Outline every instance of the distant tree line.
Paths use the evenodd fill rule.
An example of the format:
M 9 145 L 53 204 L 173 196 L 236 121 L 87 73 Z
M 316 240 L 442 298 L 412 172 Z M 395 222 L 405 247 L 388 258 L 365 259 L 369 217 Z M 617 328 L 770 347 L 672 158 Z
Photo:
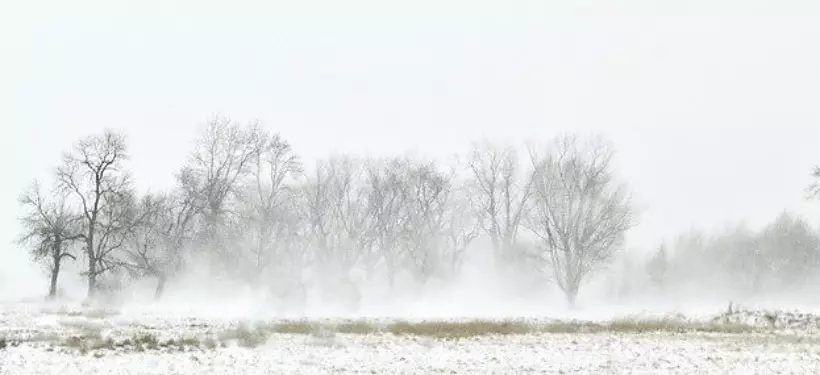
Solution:
M 794 293 L 805 295 L 820 285 L 820 231 L 798 215 L 784 211 L 764 226 L 756 229 L 740 224 L 711 232 L 693 230 L 680 235 L 657 248 L 644 263 L 646 280 L 649 288 L 662 294 L 679 295 L 688 291 L 720 293 L 726 297 L 738 299 Z M 820 166 L 811 173 L 814 180 L 808 187 L 809 198 L 820 198 Z
M 95 297 L 111 278 L 153 279 L 160 299 L 167 284 L 193 264 L 207 264 L 213 273 L 266 287 L 275 297 L 291 301 L 303 300 L 308 283 L 301 270 L 322 275 L 329 297 L 350 279 L 351 270 L 358 270 L 371 277 L 382 274 L 386 285 L 393 286 L 398 273 L 405 272 L 421 285 L 432 279 L 456 277 L 473 242 L 480 237 L 488 240 L 499 265 L 522 268 L 550 276 L 572 304 L 588 276 L 606 267 L 623 247 L 625 233 L 637 223 L 628 188 L 617 177 L 612 164 L 614 150 L 604 138 L 562 135 L 539 147 L 530 147 L 524 155 L 515 148 L 478 141 L 461 161 L 450 165 L 418 157 L 365 158 L 351 155 L 332 155 L 320 161 L 309 171 L 287 140 L 256 123 L 242 124 L 217 116 L 203 125 L 186 162 L 177 172 L 175 188 L 162 192 L 138 192 L 128 168 L 130 156 L 125 135 L 110 130 L 83 138 L 66 151 L 54 171 L 54 185 L 45 187 L 35 182 L 19 199 L 23 207 L 21 244 L 50 271 L 49 296 L 56 295 L 62 263 L 81 262 L 89 297 Z
M 175 186 L 168 191 L 137 191 L 128 169 L 129 155 L 125 134 L 107 131 L 78 140 L 54 168 L 53 184 L 45 187 L 35 181 L 20 197 L 22 233 L 18 242 L 49 272 L 48 296 L 56 297 L 62 267 L 67 260 L 81 265 L 91 299 L 121 280 L 154 280 L 156 298 L 161 298 L 168 283 L 191 267 L 206 265 L 212 274 L 265 288 L 272 297 L 291 304 L 304 303 L 308 288 L 319 288 L 328 300 L 347 295 L 354 270 L 394 288 L 398 274 L 409 275 L 420 286 L 432 280 L 458 277 L 468 253 L 479 238 L 489 243 L 497 266 L 514 274 L 535 274 L 559 288 L 572 306 L 585 282 L 612 265 L 625 245 L 625 234 L 638 223 L 630 192 L 614 171 L 612 145 L 602 137 L 565 134 L 525 151 L 488 141 L 474 142 L 469 152 L 451 164 L 407 155 L 379 158 L 335 154 L 318 161 L 310 171 L 285 139 L 256 123 L 240 124 L 223 117 L 215 117 L 202 126 L 186 161 L 177 172 Z M 801 217 L 786 212 L 756 231 L 742 225 L 713 233 L 691 232 L 660 246 L 646 258 L 622 268 L 626 279 L 645 281 L 638 289 L 673 295 L 687 289 L 726 288 L 743 297 L 798 289 L 820 279 L 820 233 Z M 820 198 L 820 167 L 812 172 L 816 182 L 807 188 L 811 196 Z M 306 270 L 319 278 L 305 277 Z

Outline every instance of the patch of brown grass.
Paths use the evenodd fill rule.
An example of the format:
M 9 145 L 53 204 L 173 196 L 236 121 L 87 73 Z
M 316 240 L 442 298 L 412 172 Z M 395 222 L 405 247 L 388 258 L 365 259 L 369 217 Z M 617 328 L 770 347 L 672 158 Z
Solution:
M 668 319 L 623 319 L 607 322 L 585 322 L 579 321 L 555 322 L 534 326 L 534 332 L 539 333 L 622 333 L 627 334 L 658 333 L 662 332 L 671 333 L 720 333 L 735 334 L 755 332 L 760 331 L 755 327 L 747 325 L 715 322 L 693 322 Z
M 443 322 L 439 321 L 419 322 L 396 322 L 388 325 L 386 331 L 394 335 L 401 336 L 416 336 L 429 337 L 443 339 L 457 339 L 491 335 L 505 335 L 524 334 L 536 332 L 533 325 L 527 323 L 515 321 L 498 321 L 474 320 L 473 321 L 455 322 Z
M 293 321 L 250 324 L 244 323 L 229 328 L 215 336 L 193 337 L 183 337 L 161 340 L 153 333 L 139 333 L 127 338 L 117 340 L 101 337 L 99 326 L 81 326 L 80 332 L 65 339 L 53 342 L 62 347 L 77 350 L 80 354 L 95 353 L 106 350 L 142 351 L 155 350 L 214 350 L 232 342 L 244 348 L 256 348 L 265 344 L 273 334 L 308 335 L 333 341 L 336 334 L 362 335 L 383 334 L 449 340 L 456 340 L 487 336 L 503 336 L 533 334 L 589 334 L 608 333 L 631 334 L 660 333 L 713 333 L 736 334 L 761 332 L 760 328 L 746 325 L 721 322 L 693 322 L 675 319 L 624 319 L 606 322 L 564 321 L 540 322 L 517 320 L 498 321 L 494 320 L 446 321 L 430 321 L 412 322 L 408 321 L 378 322 L 361 320 L 338 322 Z M 51 336 L 42 336 L 40 340 L 54 340 Z
M 399 321 L 387 323 L 379 323 L 362 320 L 333 323 L 323 323 L 304 321 L 281 322 L 259 325 L 255 327 L 243 325 L 222 335 L 222 338 L 243 340 L 251 346 L 256 346 L 264 342 L 270 334 L 320 335 L 325 334 L 353 334 L 358 335 L 381 334 L 392 334 L 398 336 L 409 336 L 428 337 L 440 339 L 457 339 L 493 335 L 501 336 L 531 334 L 614 333 L 635 334 L 661 332 L 678 333 L 720 333 L 737 334 L 760 331 L 755 327 L 747 325 L 717 322 L 693 322 L 670 319 L 623 319 L 607 322 L 563 321 L 545 322 L 532 322 L 517 320 L 424 321 L 419 322 Z

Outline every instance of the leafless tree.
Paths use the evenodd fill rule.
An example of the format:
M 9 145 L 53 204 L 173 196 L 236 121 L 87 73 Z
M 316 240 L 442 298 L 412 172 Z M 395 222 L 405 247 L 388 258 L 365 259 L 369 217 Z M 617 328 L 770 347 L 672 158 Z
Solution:
M 252 123 L 247 126 L 242 126 L 225 117 L 217 116 L 208 122 L 197 140 L 194 150 L 190 158 L 189 171 L 198 182 L 205 205 L 204 213 L 209 224 L 214 226 L 227 214 L 231 199 L 235 197 L 243 178 L 247 177 L 255 160 L 257 160 L 265 143 L 264 131 L 258 123 Z
M 155 299 L 161 298 L 168 280 L 183 268 L 185 260 L 185 250 L 192 245 L 193 235 L 193 225 L 201 209 L 193 193 L 182 188 L 178 188 L 171 194 L 146 194 L 140 200 L 134 216 L 132 228 L 128 238 L 128 242 L 124 249 L 125 257 L 120 264 L 135 276 L 156 278 Z M 183 185 L 184 173 L 180 178 Z
M 308 178 L 306 182 L 300 189 L 305 208 L 305 215 L 308 220 L 306 234 L 308 246 L 313 252 L 305 258 L 310 258 L 309 262 L 315 262 L 324 257 L 329 256 L 330 252 L 332 227 L 334 218 L 331 211 L 332 201 L 330 197 L 331 185 L 331 178 L 330 174 L 324 167 L 324 163 L 319 162 L 313 176 Z
M 373 241 L 374 250 L 382 260 L 386 268 L 390 286 L 394 285 L 396 275 L 406 257 L 403 253 L 407 244 L 406 240 L 412 212 L 412 199 L 408 186 L 408 181 L 406 161 L 399 158 L 393 158 L 372 163 L 367 170 L 367 214 L 371 221 L 369 228 L 369 236 Z
M 25 215 L 19 219 L 23 228 L 23 233 L 19 240 L 21 244 L 30 246 L 32 255 L 35 260 L 45 262 L 49 270 L 50 278 L 48 297 L 52 299 L 56 297 L 59 277 L 62 263 L 65 258 L 76 260 L 75 256 L 70 252 L 73 242 L 80 238 L 79 232 L 80 228 L 77 215 L 68 208 L 65 199 L 65 195 L 59 194 L 50 199 L 43 196 L 39 184 L 37 182 L 25 193 L 20 196 L 19 201 L 25 211 Z
M 292 226 L 294 218 L 288 204 L 288 200 L 293 200 L 293 184 L 288 184 L 288 179 L 295 180 L 299 178 L 304 170 L 300 159 L 293 151 L 289 143 L 283 139 L 277 134 L 265 136 L 266 140 L 262 149 L 255 155 L 254 166 L 252 172 L 255 182 L 246 192 L 244 200 L 247 206 L 248 219 L 253 225 L 254 243 L 250 250 L 253 256 L 253 262 L 256 269 L 256 277 L 260 277 L 263 271 L 268 267 L 274 246 L 285 245 L 290 239 L 288 233 L 293 233 Z
M 451 235 L 455 234 L 449 222 L 452 213 L 449 209 L 452 188 L 453 174 L 441 170 L 437 163 L 430 161 L 406 160 L 404 164 L 407 171 L 402 174 L 406 177 L 405 187 L 407 194 L 408 212 L 409 216 L 405 228 L 408 244 L 406 265 L 410 266 L 417 281 L 422 283 L 438 272 L 442 272 L 444 268 L 450 266 L 444 264 L 446 256 L 454 253 L 445 249 L 446 243 L 444 238 L 449 228 Z
M 158 299 L 164 284 L 164 275 L 163 271 L 168 252 L 166 231 L 168 224 L 168 205 L 165 197 L 151 194 L 147 194 L 140 200 L 136 210 L 136 215 L 132 228 L 128 236 L 128 242 L 124 247 L 124 257 L 118 264 L 137 276 L 142 277 L 150 276 L 158 279 L 157 291 L 155 295 Z
M 307 285 L 302 272 L 311 267 L 314 254 L 311 248 L 308 223 L 310 219 L 307 209 L 306 199 L 301 189 L 302 185 L 295 185 L 283 190 L 279 202 L 275 208 L 275 220 L 268 224 L 267 230 L 272 242 L 269 246 L 273 248 L 273 254 L 265 253 L 263 259 L 264 273 L 255 275 L 251 281 L 262 283 L 279 298 L 289 301 L 290 306 L 304 304 L 306 300 Z
M 71 151 L 64 154 L 62 163 L 56 170 L 58 184 L 62 191 L 68 194 L 78 202 L 82 225 L 82 232 L 80 236 L 84 243 L 84 252 L 88 263 L 86 273 L 88 281 L 88 293 L 91 298 L 96 291 L 98 277 L 111 269 L 106 259 L 111 253 L 120 248 L 124 240 L 128 217 L 131 213 L 127 205 L 132 195 L 129 176 L 122 166 L 128 157 L 124 135 L 107 130 L 102 135 L 96 135 L 80 140 Z
M 444 240 L 446 244 L 441 255 L 443 265 L 451 276 L 455 275 L 460 269 L 464 262 L 467 249 L 470 245 L 479 235 L 481 228 L 481 223 L 479 217 L 475 212 L 469 196 L 470 191 L 459 185 L 453 187 L 449 194 L 445 220 Z
M 357 158 L 345 156 L 334 156 L 326 160 L 320 161 L 317 165 L 315 175 L 308 184 L 308 198 L 307 203 L 309 211 L 311 234 L 317 246 L 318 264 L 324 266 L 335 264 L 343 271 L 358 264 L 372 262 L 368 233 L 368 219 L 366 203 L 366 190 L 364 185 L 365 171 L 365 161 Z
M 302 234 L 305 245 L 301 247 L 300 256 L 295 259 L 314 274 L 321 276 L 310 281 L 322 294 L 329 301 L 344 302 L 348 308 L 355 309 L 358 304 L 357 299 L 358 288 L 353 285 L 350 272 L 357 267 L 362 267 L 366 272 L 372 269 L 374 262 L 374 255 L 371 251 L 364 181 L 365 174 L 365 161 L 359 158 L 341 155 L 334 155 L 318 162 L 313 172 L 300 187 L 298 196 L 304 217 Z
M 635 225 L 635 215 L 632 208 L 630 195 L 625 185 L 618 183 L 612 170 L 613 151 L 601 137 L 594 137 L 586 140 L 577 136 L 565 135 L 558 138 L 543 156 L 534 151 L 530 152 L 534 170 L 534 208 L 527 227 L 539 238 L 540 249 L 549 261 L 555 279 L 570 304 L 574 305 L 581 284 L 590 273 L 609 263 L 615 253 L 623 243 L 626 232 Z
M 197 230 L 202 221 L 202 213 L 206 204 L 200 193 L 198 181 L 192 171 L 186 167 L 177 176 L 177 186 L 171 193 L 157 196 L 152 200 L 144 198 L 141 214 L 142 223 L 149 224 L 154 220 L 157 234 L 161 240 L 162 250 L 156 255 L 157 259 L 151 269 L 151 274 L 157 278 L 157 286 L 155 292 L 155 299 L 161 298 L 169 278 L 174 276 L 184 269 L 189 251 L 196 243 Z M 157 214 L 156 209 L 161 210 Z
M 246 125 L 241 125 L 225 117 L 216 116 L 206 124 L 196 142 L 187 169 L 191 174 L 191 178 L 200 189 L 199 193 L 204 204 L 202 212 L 203 222 L 198 238 L 203 248 L 212 251 L 209 258 L 214 272 L 222 272 L 230 274 L 241 272 L 242 264 L 239 243 L 244 236 L 244 229 L 239 220 L 241 215 L 237 210 L 242 189 L 248 181 L 253 167 L 267 141 L 266 133 L 257 121 Z
M 519 232 L 527 213 L 529 202 L 533 192 L 532 187 L 532 172 L 521 170 L 516 150 L 511 147 L 502 147 L 485 141 L 473 144 L 468 159 L 467 164 L 474 180 L 476 192 L 474 202 L 476 209 L 480 214 L 483 232 L 489 236 L 491 240 L 498 259 L 505 260 L 513 260 L 516 255 L 512 253 L 516 247 Z

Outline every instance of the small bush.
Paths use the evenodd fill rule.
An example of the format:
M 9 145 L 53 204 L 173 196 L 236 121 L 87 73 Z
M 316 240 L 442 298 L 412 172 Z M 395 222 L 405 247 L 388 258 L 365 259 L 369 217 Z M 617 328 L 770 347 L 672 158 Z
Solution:
M 267 342 L 269 335 L 268 328 L 264 326 L 250 327 L 246 324 L 240 324 L 239 326 L 223 333 L 220 338 L 223 341 L 236 341 L 240 346 L 248 348 L 255 348 Z
M 133 340 L 133 344 L 137 347 L 142 348 L 148 350 L 155 350 L 159 348 L 159 341 L 155 335 L 148 333 L 143 333 L 134 336 Z

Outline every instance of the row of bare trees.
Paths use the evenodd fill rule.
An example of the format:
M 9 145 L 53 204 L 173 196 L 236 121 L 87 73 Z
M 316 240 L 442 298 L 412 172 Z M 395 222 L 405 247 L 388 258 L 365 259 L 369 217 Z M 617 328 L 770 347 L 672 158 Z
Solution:
M 611 146 L 602 138 L 565 135 L 522 156 L 515 148 L 476 142 L 464 162 L 446 166 L 436 161 L 407 156 L 372 159 L 337 154 L 320 161 L 309 171 L 287 141 L 256 123 L 243 125 L 218 116 L 204 125 L 186 164 L 178 171 L 175 188 L 163 193 L 136 191 L 127 168 L 129 155 L 124 135 L 109 131 L 80 140 L 67 152 L 55 170 L 55 184 L 45 192 L 37 183 L 20 197 L 27 214 L 21 217 L 24 231 L 20 241 L 50 270 L 49 296 L 56 294 L 61 263 L 82 259 L 89 297 L 101 290 L 105 276 L 125 275 L 156 280 L 156 297 L 160 298 L 168 281 L 181 274 L 190 264 L 207 264 L 212 272 L 266 287 L 278 297 L 303 293 L 307 285 L 302 270 L 310 270 L 335 284 L 348 282 L 350 271 L 357 268 L 369 276 L 382 274 L 390 286 L 403 271 L 422 284 L 435 277 L 447 278 L 457 275 L 474 240 L 487 237 L 500 264 L 531 266 L 552 276 L 573 304 L 584 279 L 607 264 L 622 246 L 626 232 L 636 223 L 629 192 L 614 174 Z

